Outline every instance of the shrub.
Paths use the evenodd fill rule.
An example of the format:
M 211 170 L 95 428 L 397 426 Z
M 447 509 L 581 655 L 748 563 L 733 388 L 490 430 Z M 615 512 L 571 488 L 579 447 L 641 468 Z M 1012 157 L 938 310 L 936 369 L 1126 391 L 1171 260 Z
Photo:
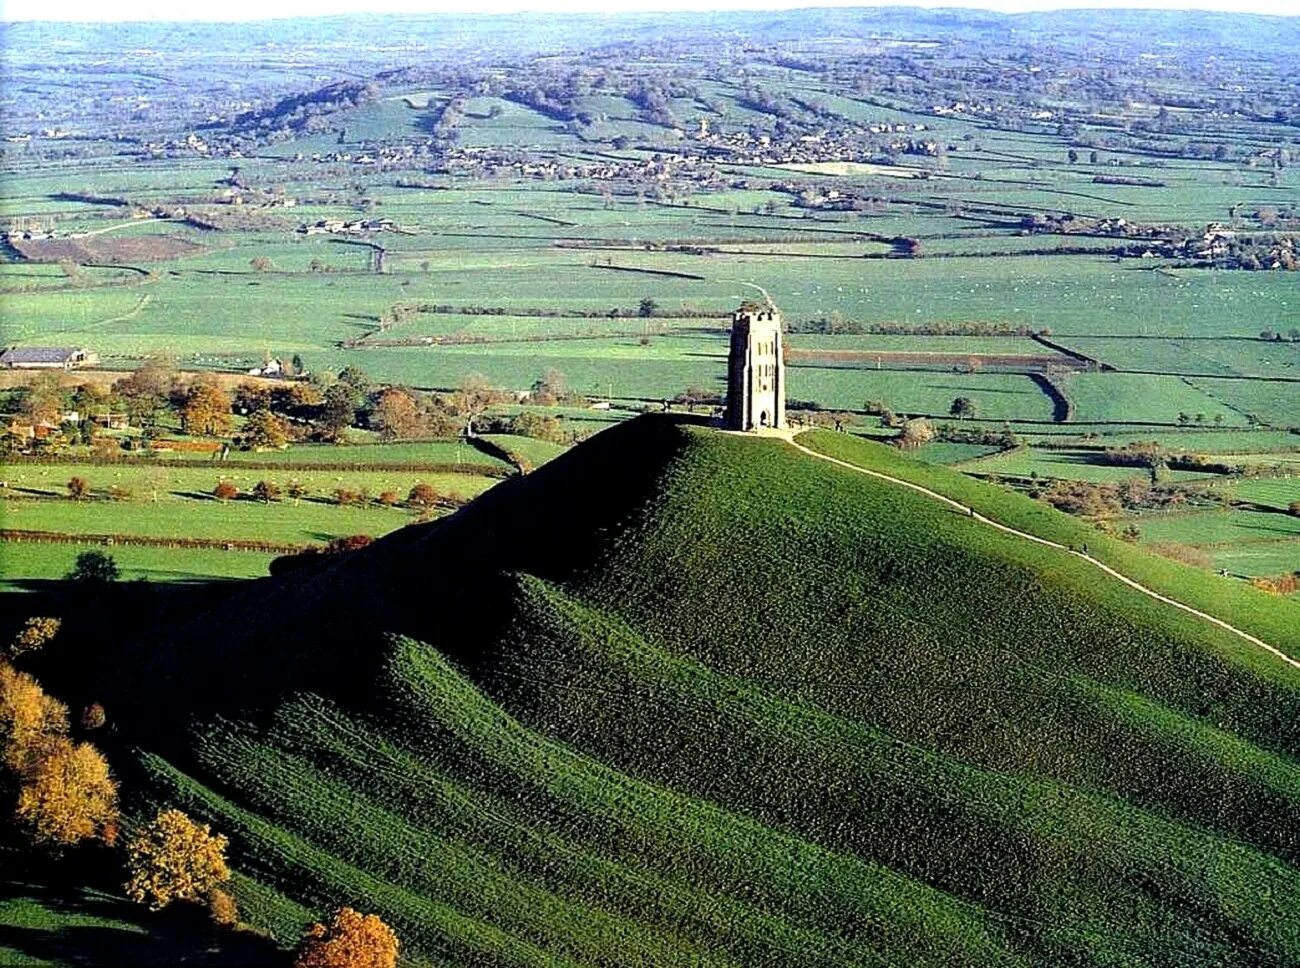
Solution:
M 238 489 L 231 481 L 221 480 L 213 489 L 213 496 L 224 503 L 236 498 L 239 493 Z
M 9 646 L 8 652 L 11 657 L 17 657 L 25 653 L 37 650 L 53 639 L 61 627 L 61 619 L 54 617 L 33 616 L 28 618 Z
M 357 550 L 369 546 L 375 540 L 371 535 L 358 534 L 332 539 L 326 544 L 323 550 L 324 554 L 339 554 Z
M 127 865 L 129 877 L 124 889 L 131 899 L 156 911 L 175 901 L 200 901 L 211 896 L 218 885 L 228 880 L 230 875 L 225 859 L 227 837 L 211 833 L 208 824 L 198 824 L 179 809 L 163 809 L 133 837 L 127 848 Z
M 1251 585 L 1260 590 L 1277 595 L 1291 595 L 1300 589 L 1300 571 L 1275 577 L 1257 577 L 1251 579 Z
M 509 433 L 557 443 L 564 443 L 567 437 L 560 420 L 556 416 L 539 414 L 532 411 L 526 411 L 521 413 L 510 422 Z
M 70 498 L 74 500 L 85 500 L 89 495 L 90 491 L 90 487 L 86 479 L 79 476 L 75 476 L 70 478 L 66 485 Z
M 380 493 L 377 498 L 378 503 L 385 506 L 390 507 L 394 506 L 400 502 L 400 498 L 397 492 L 388 490 Z
M 207 900 L 207 905 L 209 916 L 213 924 L 220 927 L 234 927 L 238 922 L 238 906 L 233 897 L 227 892 L 218 888 L 213 890 Z
M 438 495 L 436 491 L 431 485 L 422 482 L 414 485 L 408 495 L 408 502 L 411 506 L 421 508 L 430 508 L 438 501 Z
M 101 728 L 106 724 L 106 712 L 101 703 L 93 702 L 85 707 L 80 718 L 80 724 L 84 730 L 93 730 Z
M 114 559 L 106 553 L 95 551 L 87 551 L 79 554 L 76 559 L 72 570 L 65 576 L 68 580 L 91 584 L 100 584 L 115 581 L 120 577 L 120 571 Z
M 922 418 L 906 420 L 896 439 L 898 446 L 904 449 L 916 449 L 934 438 L 935 432 L 932 425 L 926 420 Z
M 280 500 L 281 490 L 279 486 L 273 482 L 265 480 L 261 480 L 256 484 L 252 490 L 252 497 L 265 503 L 269 503 Z
M 328 924 L 315 923 L 301 942 L 294 964 L 296 968 L 394 968 L 397 962 L 399 943 L 393 931 L 377 915 L 363 915 L 351 908 L 345 907 L 333 915 Z

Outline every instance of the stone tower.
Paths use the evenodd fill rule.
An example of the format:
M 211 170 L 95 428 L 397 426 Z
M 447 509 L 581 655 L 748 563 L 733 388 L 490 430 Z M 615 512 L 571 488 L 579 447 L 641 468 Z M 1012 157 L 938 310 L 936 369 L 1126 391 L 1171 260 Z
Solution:
M 768 428 L 786 428 L 785 395 L 785 372 L 781 316 L 772 304 L 762 306 L 746 302 L 734 313 L 730 339 L 727 400 L 725 423 L 728 429 L 746 431 Z

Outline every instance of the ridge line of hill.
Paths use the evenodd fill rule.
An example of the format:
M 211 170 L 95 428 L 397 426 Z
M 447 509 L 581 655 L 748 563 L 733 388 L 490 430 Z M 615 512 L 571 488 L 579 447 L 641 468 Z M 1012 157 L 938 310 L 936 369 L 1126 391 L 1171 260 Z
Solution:
M 987 517 L 972 508 L 927 487 L 818 452 L 799 443 L 791 435 L 787 439 L 791 446 L 809 456 L 870 476 L 911 489 L 962 512 L 973 520 L 990 526 L 1008 534 L 1057 549 L 1080 558 L 1132 588 L 1160 602 L 1173 606 L 1236 635 L 1271 654 L 1296 669 L 1300 669 L 1300 662 L 1269 643 L 1217 617 L 1164 595 L 1142 584 L 1086 553 L 1052 540 L 1020 530 Z

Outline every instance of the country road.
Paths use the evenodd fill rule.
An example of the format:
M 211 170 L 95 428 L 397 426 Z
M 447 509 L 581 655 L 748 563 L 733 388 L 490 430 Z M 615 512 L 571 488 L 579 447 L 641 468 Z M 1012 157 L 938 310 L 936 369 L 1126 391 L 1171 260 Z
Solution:
M 1269 643 L 1214 616 L 1175 600 L 1139 583 L 1092 556 L 1057 542 L 1013 528 L 980 514 L 973 509 L 929 488 L 820 453 L 798 443 L 791 434 L 786 438 L 792 447 L 811 457 L 866 475 L 911 489 L 961 512 L 973 520 L 1019 538 L 1061 550 L 1085 561 L 1105 573 L 1151 598 L 1186 612 L 1238 636 L 1251 644 L 1268 652 L 1293 668 L 1300 669 L 1300 662 Z

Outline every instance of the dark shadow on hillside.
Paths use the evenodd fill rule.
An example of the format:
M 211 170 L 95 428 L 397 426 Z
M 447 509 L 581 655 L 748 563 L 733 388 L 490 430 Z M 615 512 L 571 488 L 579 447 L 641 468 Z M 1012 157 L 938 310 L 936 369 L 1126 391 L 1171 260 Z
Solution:
M 160 922 L 156 924 L 134 924 L 138 930 L 103 926 L 70 926 L 51 930 L 0 925 L 0 946 L 13 949 L 26 957 L 87 968 L 171 968 L 175 966 L 202 966 L 206 968 L 253 968 L 257 966 L 286 966 L 289 959 L 271 941 L 250 933 L 225 933 L 218 935 L 205 928 L 195 931 Z M 72 915 L 82 915 L 84 911 L 73 911 Z
M 27 614 L 65 615 L 58 646 L 31 657 L 30 671 L 74 708 L 101 701 L 119 727 L 124 741 L 137 741 L 163 754 L 184 745 L 187 725 L 212 714 L 249 715 L 272 708 L 287 691 L 307 691 L 364 702 L 386 654 L 385 634 L 398 633 L 435 644 L 454 660 L 470 666 L 483 663 L 481 648 L 509 613 L 515 586 L 511 575 L 522 572 L 561 583 L 602 562 L 621 527 L 659 497 L 663 476 L 690 441 L 681 425 L 707 422 L 707 417 L 652 415 L 613 427 L 524 477 L 508 479 L 456 513 L 433 522 L 400 528 L 362 550 L 320 557 L 271 578 L 192 587 L 116 585 L 80 602 L 67 598 L 67 589 L 55 588 L 39 612 L 30 600 L 10 618 L 15 628 Z

